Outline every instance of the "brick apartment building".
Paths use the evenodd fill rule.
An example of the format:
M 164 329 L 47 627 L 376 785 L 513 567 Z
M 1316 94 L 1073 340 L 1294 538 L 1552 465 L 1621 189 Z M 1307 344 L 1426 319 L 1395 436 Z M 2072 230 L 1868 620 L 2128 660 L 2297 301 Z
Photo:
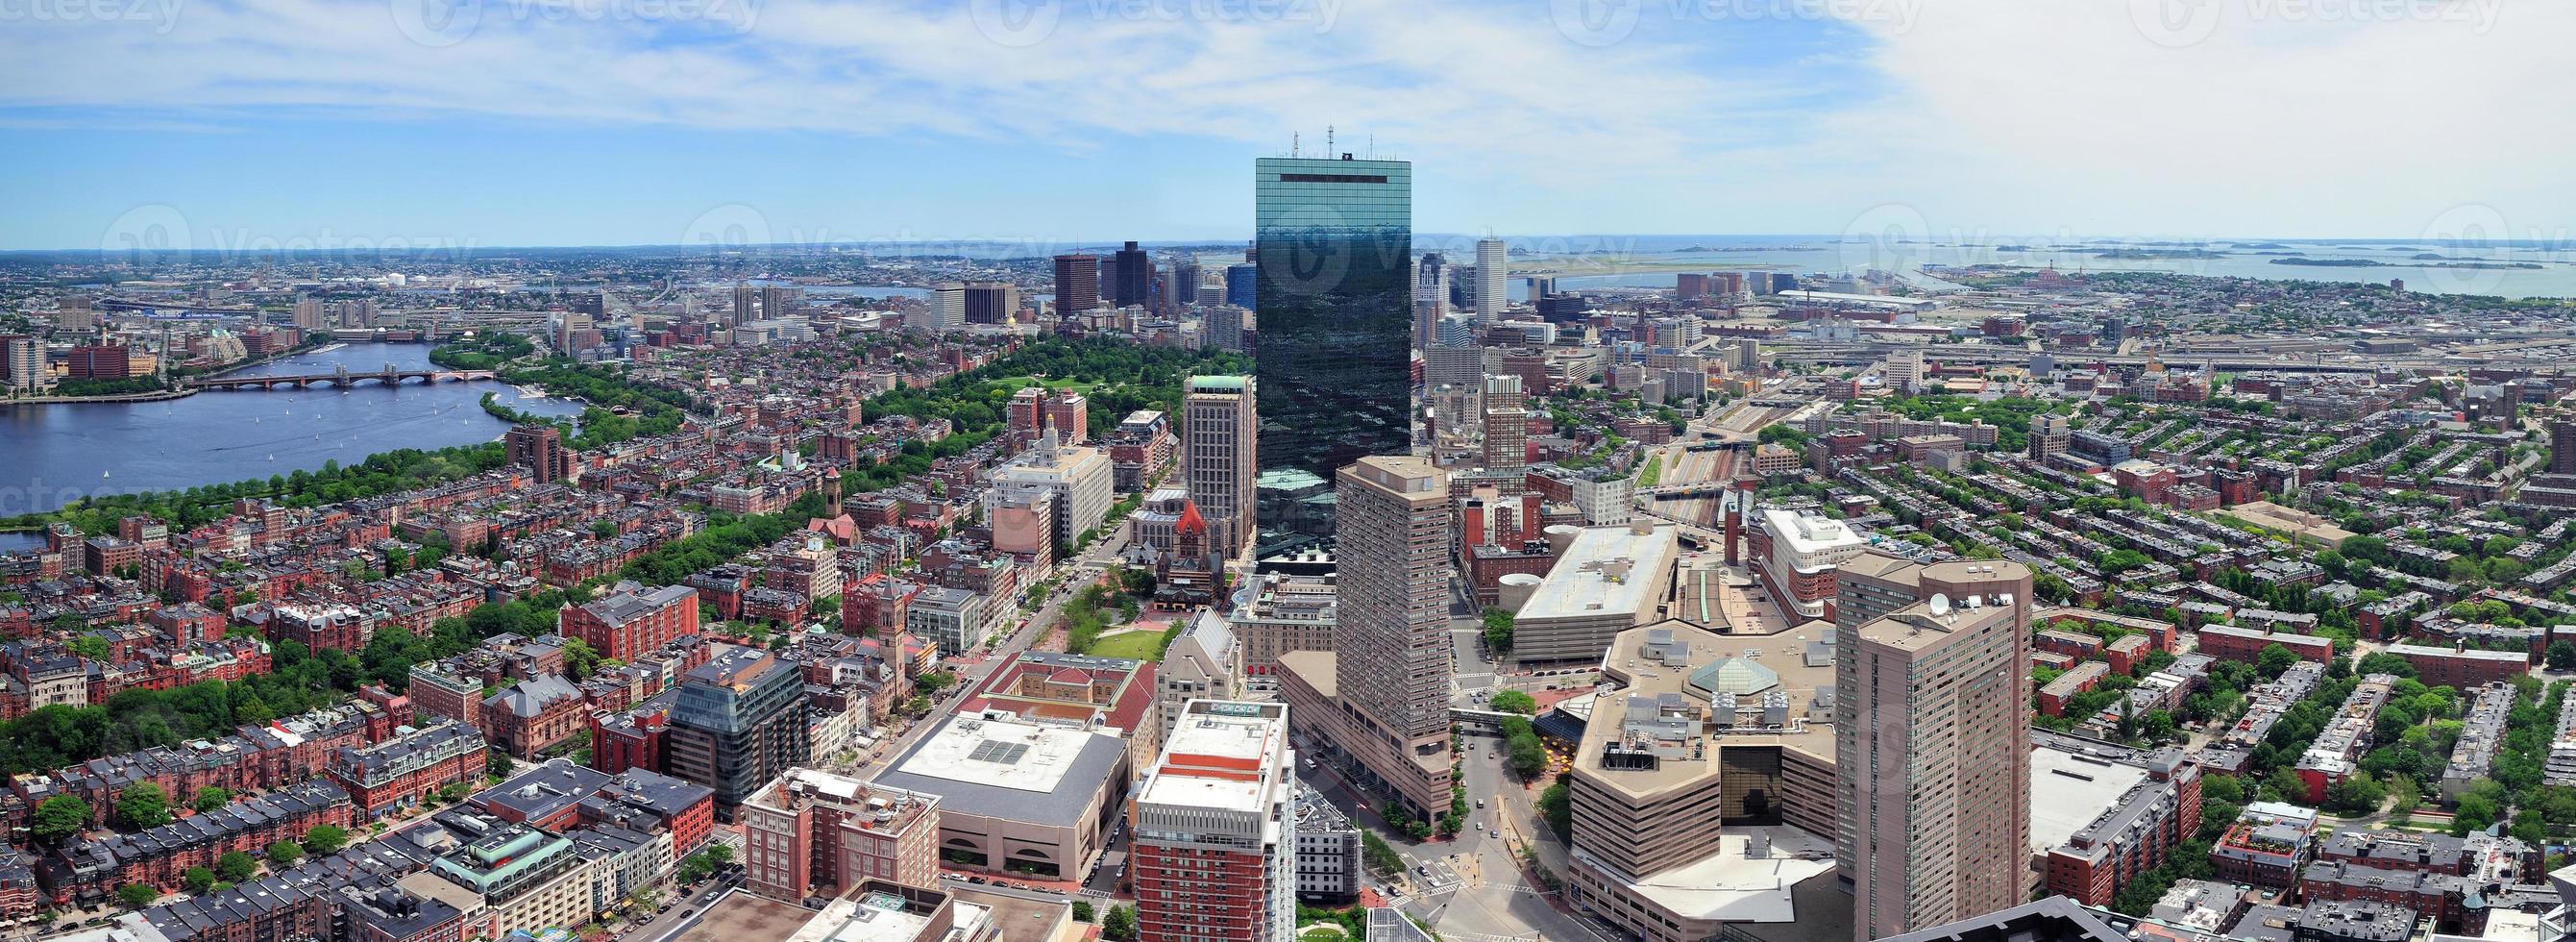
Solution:
M 678 636 L 698 633 L 700 625 L 699 592 L 689 586 L 666 586 L 648 589 L 634 582 L 619 582 L 609 595 L 579 606 L 566 606 L 561 612 L 560 631 L 566 637 L 581 640 L 604 658 L 630 662 L 639 654 L 662 647 Z
M 324 774 L 348 792 L 361 820 L 380 817 L 401 807 L 417 804 L 431 793 L 452 784 L 482 782 L 488 761 L 488 745 L 479 731 L 452 720 L 406 733 L 384 742 L 361 748 L 342 748 Z

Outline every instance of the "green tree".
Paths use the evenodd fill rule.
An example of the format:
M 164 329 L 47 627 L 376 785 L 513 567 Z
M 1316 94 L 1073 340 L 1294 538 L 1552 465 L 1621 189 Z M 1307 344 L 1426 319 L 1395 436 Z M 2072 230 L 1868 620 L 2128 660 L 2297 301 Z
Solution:
M 282 868 L 291 867 L 306 855 L 304 849 L 295 842 L 288 840 L 280 840 L 268 846 L 265 850 L 265 855 L 272 868 Z
M 209 786 L 198 790 L 193 801 L 193 809 L 200 813 L 210 813 L 220 809 L 232 800 L 231 790 L 217 786 Z
M 158 785 L 151 782 L 140 782 L 129 786 L 120 793 L 115 806 L 115 813 L 122 827 L 131 830 L 146 830 L 167 824 L 172 820 L 167 793 Z
M 1404 868 L 1403 860 L 1391 845 L 1373 830 L 1362 829 L 1361 836 L 1364 859 L 1368 866 L 1385 874 L 1401 873 Z
M 2364 655 L 2354 667 L 2355 672 L 2364 675 L 2384 673 L 2404 679 L 2413 679 L 2418 675 L 2412 663 L 2400 656 L 2382 651 Z
M 1570 788 L 1561 778 L 1543 790 L 1537 802 L 1537 807 L 1560 841 L 1570 841 L 1571 817 Z
M 933 671 L 921 675 L 916 681 L 916 687 L 922 694 L 936 694 L 955 685 L 957 678 L 953 673 L 942 671 Z
M 238 883 L 253 876 L 258 871 L 258 862 L 247 853 L 239 850 L 226 852 L 219 857 L 216 863 L 216 874 L 225 882 Z
M 1497 654 L 1508 653 L 1512 648 L 1516 622 L 1513 612 L 1497 607 L 1488 607 L 1482 613 L 1484 639 L 1491 650 Z
M 2547 668 L 2554 671 L 2576 670 L 2576 642 L 2562 641 L 2551 642 L 2546 651 Z
M 585 642 L 577 638 L 566 639 L 562 649 L 564 654 L 566 671 L 574 681 L 586 679 L 597 670 L 601 658 L 599 654 Z
M 83 634 L 73 638 L 65 645 L 68 650 L 86 659 L 94 661 L 107 661 L 111 652 L 109 643 L 106 638 L 95 635 Z
M 2259 674 L 2267 680 L 2277 678 L 2292 666 L 2296 664 L 2299 659 L 2296 654 L 2280 644 L 2271 644 L 2259 651 L 2257 659 L 2257 667 Z
M 192 894 L 202 894 L 210 890 L 217 881 L 216 876 L 212 870 L 201 866 L 187 868 L 182 875 L 183 889 Z
M 1546 766 L 1547 756 L 1543 745 L 1534 737 L 1515 737 L 1509 741 L 1508 754 L 1512 770 L 1523 779 L 1533 778 L 1543 772 Z
M 84 800 L 72 795 L 56 795 L 41 802 L 33 813 L 30 825 L 31 836 L 40 844 L 46 846 L 60 846 L 69 838 L 86 828 L 92 816 L 92 810 Z
M 1527 716 L 1536 714 L 1538 704 L 1530 694 L 1517 690 L 1505 690 L 1492 695 L 1491 705 L 1494 710 Z
M 310 828 L 302 840 L 303 849 L 315 855 L 327 855 L 338 851 L 347 845 L 349 836 L 345 829 L 334 825 L 323 824 Z
M 1076 921 L 1088 923 L 1093 921 L 1096 914 L 1093 904 L 1084 900 L 1075 900 L 1072 904 L 1072 916 Z
M 126 885 L 118 889 L 116 894 L 120 903 L 130 909 L 138 910 L 148 907 L 159 898 L 160 894 L 158 890 L 149 885 L 137 883 Z
M 2326 810 L 2348 816 L 2356 816 L 2377 813 L 2386 797 L 2385 789 L 2379 782 L 2365 775 L 2352 775 L 2328 788 L 2325 803 Z
M 1119 942 L 1132 942 L 1137 938 L 1138 926 L 1137 914 L 1133 908 L 1124 904 L 1113 904 L 1101 923 L 1102 937 Z

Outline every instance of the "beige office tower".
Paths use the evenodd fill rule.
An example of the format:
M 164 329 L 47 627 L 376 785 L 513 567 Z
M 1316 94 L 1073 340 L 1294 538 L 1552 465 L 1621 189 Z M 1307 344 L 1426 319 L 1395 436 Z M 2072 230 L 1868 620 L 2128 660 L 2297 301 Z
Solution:
M 1229 559 L 1236 558 L 1254 534 L 1258 425 L 1256 380 L 1249 376 L 1211 375 L 1190 377 L 1187 384 L 1182 419 L 1183 483 L 1189 499 L 1210 526 L 1210 545 Z
M 1918 565 L 1871 553 L 1844 567 L 1842 593 L 1868 592 L 1878 604 L 1838 604 L 1838 621 L 1857 621 L 1836 644 L 1837 866 L 1854 890 L 1854 938 L 1861 942 L 1909 932 L 2026 903 L 2035 884 L 2030 866 L 2029 666 L 2032 575 L 2024 565 L 2007 562 L 1958 562 Z M 1915 600 L 1890 609 L 1883 606 L 1910 595 Z M 1874 613 L 1841 618 L 1852 609 Z
M 2051 456 L 2068 450 L 2071 437 L 2071 423 L 2067 416 L 2051 413 L 2043 413 L 2032 418 L 2028 434 L 2029 457 L 2035 460 L 2044 461 Z
M 925 332 L 938 335 L 959 329 L 966 323 L 967 286 L 962 283 L 948 282 L 934 286 L 930 303 L 925 306 Z
M 1337 625 L 1335 682 L 1354 725 L 1352 740 L 1341 744 L 1369 771 L 1418 808 L 1434 815 L 1450 805 L 1451 764 L 1449 698 L 1453 670 L 1448 629 L 1451 503 L 1447 474 L 1421 457 L 1371 455 L 1341 469 L 1337 479 L 1339 620 Z
M 1519 474 L 1527 462 L 1527 431 L 1529 422 L 1520 376 L 1511 374 L 1497 374 L 1483 377 L 1483 427 L 1484 469 L 1492 473 Z

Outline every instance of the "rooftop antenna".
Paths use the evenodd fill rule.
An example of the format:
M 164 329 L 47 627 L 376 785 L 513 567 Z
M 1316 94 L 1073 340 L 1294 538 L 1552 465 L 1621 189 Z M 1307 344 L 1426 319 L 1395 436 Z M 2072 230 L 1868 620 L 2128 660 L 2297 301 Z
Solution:
M 1335 147 L 1334 126 L 1328 124 L 1327 133 L 1327 158 L 1329 159 L 1336 152 Z
M 1302 150 L 1300 140 L 1300 132 L 1292 132 L 1292 157 L 1302 157 Z

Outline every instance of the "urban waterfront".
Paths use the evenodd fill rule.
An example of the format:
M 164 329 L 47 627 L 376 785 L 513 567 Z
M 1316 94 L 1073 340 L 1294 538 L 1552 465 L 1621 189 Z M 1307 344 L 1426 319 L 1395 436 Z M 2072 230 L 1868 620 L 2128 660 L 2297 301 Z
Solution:
M 174 489 L 321 469 L 328 460 L 350 465 L 374 453 L 404 448 L 431 449 L 493 440 L 509 426 L 478 408 L 486 391 L 519 410 L 551 415 L 577 415 L 579 404 L 559 399 L 530 400 L 503 382 L 382 385 L 368 381 L 345 390 L 331 387 L 209 392 L 169 401 L 18 406 L 0 409 L 0 455 L 7 455 L 10 485 L 0 489 L 0 517 L 56 509 L 74 498 L 91 495 Z M 354 372 L 430 369 L 427 344 L 352 344 L 274 360 L 230 376 L 322 374 L 343 366 Z

